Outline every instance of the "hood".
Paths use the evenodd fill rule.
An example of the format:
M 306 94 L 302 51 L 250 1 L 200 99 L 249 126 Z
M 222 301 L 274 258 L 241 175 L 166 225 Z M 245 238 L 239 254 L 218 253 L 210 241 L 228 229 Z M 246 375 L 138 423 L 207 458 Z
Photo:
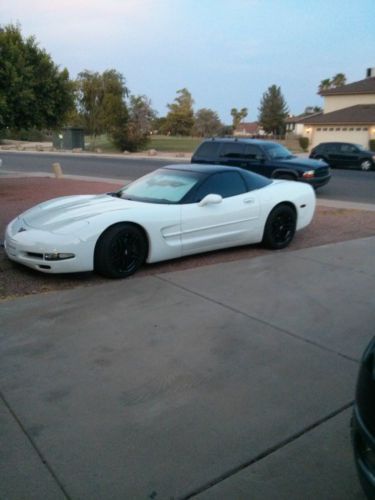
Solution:
M 38 205 L 27 211 L 20 216 L 24 224 L 30 228 L 59 232 L 61 228 L 80 222 L 89 223 L 92 218 L 105 214 L 109 212 L 128 210 L 140 205 L 140 203 L 119 198 L 113 197 L 107 194 L 91 195 L 70 196 L 53 199 Z
M 297 156 L 294 156 L 289 158 L 273 160 L 272 162 L 277 164 L 281 166 L 286 165 L 303 167 L 307 169 L 313 169 L 325 167 L 329 167 L 326 163 L 320 160 L 316 160 L 308 158 L 305 158 Z

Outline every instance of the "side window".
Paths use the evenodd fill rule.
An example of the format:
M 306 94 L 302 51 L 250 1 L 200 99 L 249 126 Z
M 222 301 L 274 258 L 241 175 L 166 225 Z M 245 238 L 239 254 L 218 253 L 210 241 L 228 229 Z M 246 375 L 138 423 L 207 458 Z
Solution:
M 357 152 L 357 148 L 354 146 L 350 144 L 342 144 L 340 150 L 341 148 L 341 152 L 346 153 L 353 153 Z
M 242 158 L 244 154 L 245 149 L 245 145 L 243 143 L 235 142 L 223 142 L 222 145 L 220 152 L 220 157 L 223 158 Z
M 201 158 L 207 159 L 209 160 L 217 157 L 218 151 L 220 144 L 220 143 L 212 141 L 208 142 L 205 142 L 199 147 L 194 156 Z
M 245 155 L 246 159 L 251 160 L 259 160 L 265 157 L 263 153 L 259 147 L 252 145 L 246 145 L 245 151 Z
M 235 172 L 224 172 L 214 174 L 207 178 L 197 190 L 195 194 L 195 202 L 199 202 L 208 194 L 218 194 L 225 198 L 238 195 L 247 192 L 247 188 L 244 181 L 239 173 Z

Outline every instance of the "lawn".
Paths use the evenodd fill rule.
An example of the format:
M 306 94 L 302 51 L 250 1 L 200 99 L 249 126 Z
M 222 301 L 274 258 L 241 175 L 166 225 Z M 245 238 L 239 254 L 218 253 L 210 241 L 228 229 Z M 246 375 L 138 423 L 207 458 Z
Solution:
M 144 150 L 154 149 L 160 152 L 193 152 L 202 141 L 202 138 L 179 136 L 173 136 L 153 135 Z M 89 136 L 85 136 L 85 150 L 94 150 L 99 149 L 104 152 L 111 153 L 109 152 L 118 153 L 119 151 L 112 143 L 106 134 L 96 137 L 95 144 L 93 142 L 93 138 Z
M 202 141 L 202 139 L 196 137 L 174 136 L 170 136 L 154 135 L 151 136 L 149 145 L 148 149 L 154 149 L 161 152 L 193 152 Z

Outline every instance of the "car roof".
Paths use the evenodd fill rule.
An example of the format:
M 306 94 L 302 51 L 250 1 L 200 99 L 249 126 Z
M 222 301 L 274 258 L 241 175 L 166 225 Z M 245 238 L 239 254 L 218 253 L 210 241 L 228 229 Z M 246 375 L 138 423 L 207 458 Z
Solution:
M 244 170 L 238 167 L 231 166 L 227 166 L 211 164 L 206 164 L 191 163 L 187 164 L 179 164 L 167 165 L 161 168 L 166 169 L 193 172 L 208 174 L 216 173 L 221 172 L 230 172 L 237 171 L 243 174 Z
M 206 139 L 201 143 L 214 142 L 226 142 L 231 143 L 235 142 L 253 144 L 257 145 L 278 144 L 280 144 L 274 141 L 273 141 L 258 139 L 249 138 L 243 137 L 214 137 L 210 139 Z

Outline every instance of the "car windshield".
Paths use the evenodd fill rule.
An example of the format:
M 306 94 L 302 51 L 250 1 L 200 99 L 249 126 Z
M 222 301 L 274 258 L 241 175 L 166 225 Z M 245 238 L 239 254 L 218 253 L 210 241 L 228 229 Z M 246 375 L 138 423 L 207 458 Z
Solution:
M 284 159 L 293 157 L 292 153 L 286 148 L 280 144 L 276 144 L 272 143 L 273 144 L 268 144 L 264 145 L 264 148 L 272 159 Z
M 367 151 L 365 147 L 359 144 L 354 145 L 360 150 L 363 151 Z
M 164 203 L 166 204 L 179 203 L 185 196 L 197 183 L 203 175 L 196 172 L 192 172 L 164 169 L 160 169 L 135 181 L 121 189 L 118 196 L 124 199 L 152 203 Z

